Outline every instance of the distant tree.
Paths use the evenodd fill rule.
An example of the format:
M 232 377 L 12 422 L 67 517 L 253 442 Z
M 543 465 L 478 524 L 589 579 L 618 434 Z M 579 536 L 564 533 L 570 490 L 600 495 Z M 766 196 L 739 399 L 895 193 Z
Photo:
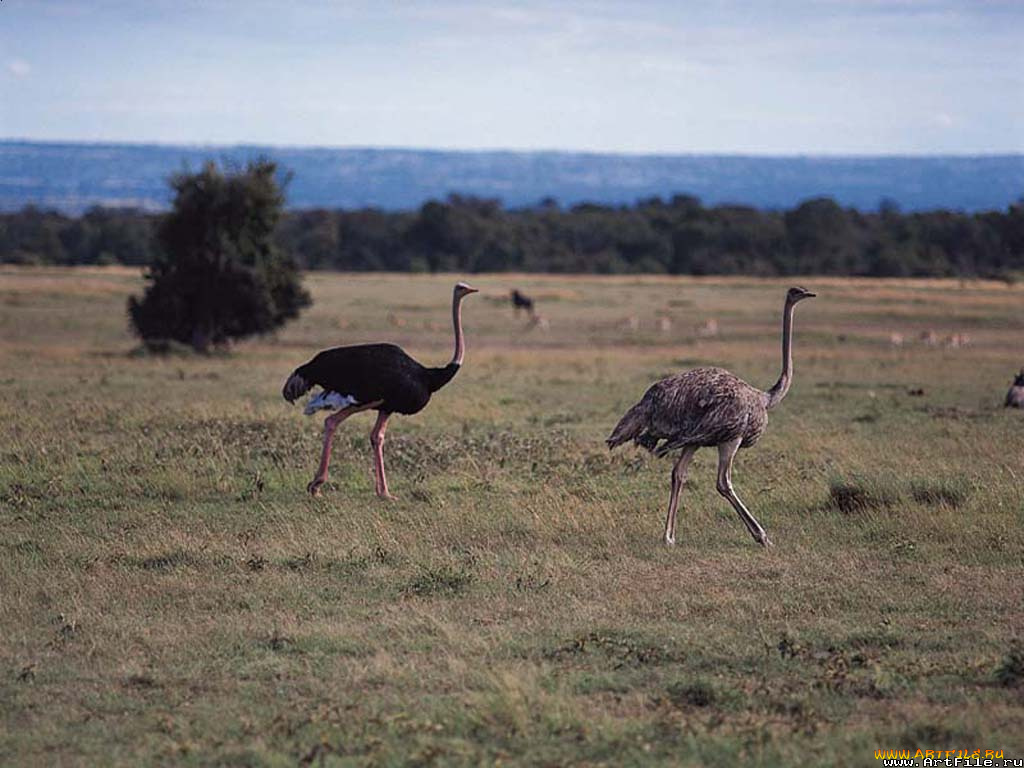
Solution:
M 823 197 L 808 200 L 784 214 L 787 237 L 794 259 L 793 272 L 807 274 L 816 272 L 828 274 L 860 274 L 857 263 L 860 242 L 850 217 L 832 198 Z
M 269 262 L 283 263 L 294 276 L 295 264 L 275 261 L 281 252 L 294 256 L 300 268 L 375 271 L 455 271 L 614 272 L 616 273 L 787 275 L 788 274 L 858 275 L 858 276 L 984 276 L 1017 279 L 1024 272 L 1024 199 L 1001 211 L 901 211 L 896 201 L 880 200 L 877 212 L 842 207 L 829 198 L 811 199 L 790 210 L 761 210 L 737 204 L 705 207 L 696 196 L 648 197 L 631 206 L 582 203 L 563 208 L 551 198 L 525 208 L 505 209 L 498 200 L 455 194 L 413 210 L 297 210 L 284 214 L 276 227 Z M 168 243 L 213 243 L 198 252 L 220 252 L 221 238 L 200 234 L 212 225 L 161 225 L 168 216 L 129 209 L 93 209 L 78 217 L 28 206 L 19 212 L 0 212 L 0 264 L 151 264 L 160 259 L 152 273 L 167 270 Z M 243 265 L 263 265 L 267 260 L 251 247 L 251 227 L 240 241 L 236 235 L 227 254 Z M 165 325 L 176 315 L 154 310 L 151 318 L 159 338 L 180 338 L 184 329 L 170 335 Z M 204 193 L 210 199 L 226 192 L 224 180 L 207 183 Z M 274 300 L 282 310 L 292 306 L 286 295 Z
M 989 213 L 984 216 L 987 225 L 996 235 L 1001 242 L 1003 255 L 1009 265 L 1016 269 L 1024 268 L 1024 198 L 1022 198 L 1009 207 L 1005 216 L 995 213 Z
M 66 256 L 60 237 L 60 229 L 67 221 L 66 217 L 54 211 L 45 211 L 31 205 L 26 207 L 18 214 L 5 216 L 3 225 L 0 229 L 0 253 L 4 262 L 28 264 L 64 264 Z
M 499 200 L 451 194 L 445 202 L 429 201 L 422 206 L 405 234 L 406 247 L 424 261 L 431 271 L 475 271 L 482 264 L 489 268 L 495 268 L 493 249 L 489 247 L 494 236 L 502 230 L 504 218 Z
M 129 265 L 147 265 L 153 260 L 153 218 L 132 209 L 114 209 L 94 207 L 86 212 L 79 222 L 92 234 L 87 240 L 90 254 L 74 258 L 74 263 L 119 263 Z
M 161 223 L 156 234 L 160 250 L 147 272 L 148 286 L 142 298 L 132 297 L 129 301 L 130 320 L 135 332 L 152 348 L 161 348 L 170 340 L 188 344 L 201 353 L 229 341 L 271 331 L 297 315 L 311 300 L 302 287 L 294 258 L 277 248 L 272 238 L 283 209 L 283 194 L 275 178 L 276 165 L 266 160 L 249 164 L 243 172 L 224 173 L 211 162 L 198 174 L 179 173 L 169 181 L 176 194 L 172 210 Z

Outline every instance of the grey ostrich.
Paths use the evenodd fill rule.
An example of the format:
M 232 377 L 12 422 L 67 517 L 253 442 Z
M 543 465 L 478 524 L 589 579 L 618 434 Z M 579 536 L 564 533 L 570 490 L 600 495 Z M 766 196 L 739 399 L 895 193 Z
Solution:
M 734 508 L 755 540 L 763 546 L 771 546 L 768 535 L 734 492 L 731 476 L 733 462 L 738 449 L 753 446 L 767 425 L 767 411 L 777 406 L 787 394 L 792 380 L 792 328 L 794 307 L 798 302 L 816 295 L 804 288 L 794 287 L 787 292 L 784 306 L 782 341 L 782 373 L 774 386 L 767 391 L 759 390 L 724 369 L 712 367 L 698 368 L 666 378 L 652 385 L 639 402 L 627 411 L 606 441 L 611 450 L 630 440 L 661 457 L 675 449 L 683 449 L 672 470 L 671 490 L 664 537 L 666 545 L 674 545 L 677 513 L 681 489 L 686 480 L 688 468 L 695 453 L 700 447 L 717 447 L 719 454 L 717 490 Z
M 1003 407 L 1024 408 L 1024 368 L 1022 368 L 1015 378 L 1012 386 L 1008 391 Z

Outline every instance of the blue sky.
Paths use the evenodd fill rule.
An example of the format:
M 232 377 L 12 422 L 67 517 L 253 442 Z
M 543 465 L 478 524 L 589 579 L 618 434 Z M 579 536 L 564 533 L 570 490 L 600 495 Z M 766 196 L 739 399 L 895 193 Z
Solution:
M 1024 0 L 768 0 L 508 2 L 383 2 L 170 0 L 1 0 L 0 5 L 0 138 L 350 146 L 545 149 L 672 153 L 841 154 L 995 153 L 1024 151 Z

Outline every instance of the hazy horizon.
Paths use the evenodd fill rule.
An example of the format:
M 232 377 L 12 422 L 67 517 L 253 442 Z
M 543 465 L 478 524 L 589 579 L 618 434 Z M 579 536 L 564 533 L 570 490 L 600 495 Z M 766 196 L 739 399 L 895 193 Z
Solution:
M 98 0 L 87 7 L 69 0 L 4 0 L 0 10 L 0 135 L 10 140 L 91 143 L 585 153 L 635 155 L 840 156 L 864 157 L 1009 155 L 1024 153 L 1024 4 L 1010 0 L 784 0 L 769 4 L 745 0 L 725 0 L 686 9 L 668 0 L 476 3 L 454 0 L 430 4 L 298 1 L 287 6 L 259 0 L 246 3 L 155 0 L 140 6 L 123 0 Z
M 183 170 L 197 169 L 212 159 L 231 169 L 261 157 L 274 160 L 287 178 L 289 206 L 304 207 L 415 209 L 427 201 L 455 194 L 501 200 L 510 206 L 529 206 L 549 197 L 569 205 L 586 202 L 622 205 L 649 198 L 691 194 L 711 204 L 736 204 L 786 209 L 812 197 L 828 196 L 845 205 L 872 210 L 885 200 L 909 210 L 948 209 L 980 210 L 1001 209 L 1020 199 L 1024 189 L 1024 155 L 825 156 L 592 154 L 588 153 L 393 149 L 373 148 L 277 147 L 269 145 L 217 145 L 0 142 L 0 210 L 14 210 L 31 203 L 78 213 L 93 205 L 163 208 L 169 203 L 168 177 Z
M 1000 152 L 913 152 L 891 153 L 793 152 L 785 153 L 681 151 L 677 152 L 609 151 L 564 148 L 464 147 L 389 145 L 300 144 L 261 142 L 189 142 L 137 140 L 86 140 L 71 138 L 36 139 L 19 136 L 0 136 L 0 144 L 177 148 L 200 149 L 246 149 L 303 150 L 434 153 L 499 154 L 550 154 L 641 157 L 714 157 L 776 159 L 864 159 L 987 158 L 1024 156 L 1024 150 Z

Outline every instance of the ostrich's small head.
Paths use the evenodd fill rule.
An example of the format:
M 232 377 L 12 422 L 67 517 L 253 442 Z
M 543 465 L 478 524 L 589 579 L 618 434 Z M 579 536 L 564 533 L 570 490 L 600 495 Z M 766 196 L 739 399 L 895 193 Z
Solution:
M 1024 368 L 1022 368 L 1018 374 L 1017 374 L 1013 383 L 1013 386 L 1024 386 Z
M 788 303 L 794 304 L 805 299 L 815 297 L 816 294 L 802 287 L 796 286 L 788 290 L 786 299 Z
M 460 298 L 473 293 L 479 292 L 479 289 L 473 288 L 469 284 L 460 281 L 455 285 L 454 289 L 455 297 Z

